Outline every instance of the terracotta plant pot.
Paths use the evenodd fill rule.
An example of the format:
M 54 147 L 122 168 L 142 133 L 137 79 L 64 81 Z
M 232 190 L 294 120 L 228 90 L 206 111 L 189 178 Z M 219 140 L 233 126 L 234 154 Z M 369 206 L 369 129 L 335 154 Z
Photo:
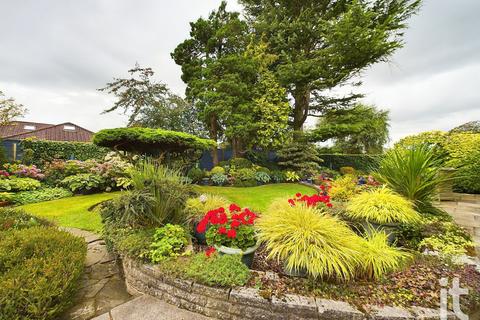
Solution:
M 258 248 L 260 244 L 256 244 L 255 246 L 245 249 L 247 250 L 242 250 L 237 248 L 233 248 L 222 246 L 215 246 L 215 248 L 220 254 L 241 255 L 242 257 L 242 262 L 249 268 L 253 267 L 252 266 L 255 252 Z

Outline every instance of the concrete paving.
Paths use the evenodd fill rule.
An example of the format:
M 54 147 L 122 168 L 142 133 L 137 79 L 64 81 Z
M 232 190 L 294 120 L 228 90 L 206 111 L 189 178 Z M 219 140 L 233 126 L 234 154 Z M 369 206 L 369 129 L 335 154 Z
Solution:
M 91 320 L 201 320 L 212 319 L 202 315 L 178 308 L 154 297 L 146 295 L 143 295 L 112 309 L 110 312 L 97 317 Z

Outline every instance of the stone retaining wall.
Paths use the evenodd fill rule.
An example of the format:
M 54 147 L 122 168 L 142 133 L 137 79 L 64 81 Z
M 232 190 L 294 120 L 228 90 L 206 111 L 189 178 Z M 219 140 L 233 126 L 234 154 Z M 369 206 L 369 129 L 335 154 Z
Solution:
M 328 300 L 288 294 L 281 298 L 274 297 L 270 300 L 262 298 L 256 289 L 243 287 L 228 289 L 209 287 L 186 280 L 177 279 L 164 276 L 155 266 L 137 262 L 125 257 L 122 261 L 124 270 L 127 289 L 131 294 L 142 293 L 157 297 L 173 305 L 210 317 L 225 320 L 255 319 L 316 320 L 338 319 L 342 320 L 381 319 L 385 320 L 402 319 L 440 319 L 438 310 L 422 308 L 413 308 L 409 310 L 391 307 L 367 306 L 363 307 L 369 312 L 368 316 L 358 310 L 346 302 Z

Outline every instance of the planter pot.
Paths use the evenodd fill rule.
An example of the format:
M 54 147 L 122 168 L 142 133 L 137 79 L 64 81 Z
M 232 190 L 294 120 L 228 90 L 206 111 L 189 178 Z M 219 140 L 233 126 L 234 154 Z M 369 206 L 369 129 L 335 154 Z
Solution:
M 197 230 L 197 226 L 199 222 L 197 221 L 196 221 L 193 226 L 194 236 L 197 241 L 198 244 L 201 245 L 207 245 L 206 240 L 206 233 L 208 230 L 208 226 L 207 229 L 204 233 L 199 233 Z
M 308 274 L 306 269 L 294 270 L 290 270 L 286 267 L 286 263 L 284 263 L 283 268 L 284 273 L 289 276 L 294 277 L 299 277 L 306 278 Z
M 372 229 L 374 230 L 386 232 L 388 236 L 388 240 L 389 244 L 392 244 L 396 241 L 397 237 L 397 230 L 399 225 L 397 224 L 381 224 L 369 222 L 365 221 L 361 223 L 366 233 L 371 234 Z
M 252 267 L 254 255 L 259 246 L 259 244 L 255 245 L 255 246 L 248 248 L 244 251 L 240 249 L 236 248 L 232 248 L 223 246 L 215 246 L 215 249 L 221 254 L 240 255 L 242 256 L 241 260 L 248 268 Z

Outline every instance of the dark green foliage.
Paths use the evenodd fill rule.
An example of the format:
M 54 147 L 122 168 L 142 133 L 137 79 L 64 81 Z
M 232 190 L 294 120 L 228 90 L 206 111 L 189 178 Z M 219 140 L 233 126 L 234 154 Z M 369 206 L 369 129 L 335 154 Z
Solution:
M 234 181 L 233 186 L 238 187 L 252 187 L 257 185 L 257 183 L 255 179 L 243 180 L 239 180 L 239 179 Z
M 315 145 L 308 143 L 303 137 L 298 137 L 298 138 L 285 145 L 277 151 L 278 165 L 284 169 L 293 171 L 302 176 L 310 176 L 314 174 L 319 170 L 322 160 L 319 156 Z
M 21 140 L 21 146 L 24 150 L 29 149 L 33 151 L 31 163 L 38 165 L 43 165 L 44 162 L 49 162 L 55 159 L 62 159 L 66 160 L 73 159 L 84 161 L 90 159 L 103 159 L 108 152 L 108 149 L 99 147 L 91 143 L 69 142 L 63 142 L 29 139 Z
M 36 226 L 48 226 L 52 224 L 46 220 L 32 216 L 28 214 L 24 211 L 19 209 L 11 208 L 0 208 L 0 231 L 3 231 L 12 229 L 16 230 Z
M 317 128 L 312 131 L 310 138 L 315 141 L 326 141 L 333 138 L 334 145 L 334 149 L 339 150 L 340 153 L 365 154 L 377 154 L 382 153 L 384 144 L 388 141 L 388 127 L 389 118 L 388 111 L 378 110 L 373 106 L 369 106 L 358 104 L 351 108 L 327 111 L 323 116 L 318 123 Z
M 0 233 L 0 319 L 4 320 L 21 319 L 36 319 L 41 320 L 58 319 L 63 311 L 70 306 L 83 271 L 86 252 L 86 245 L 83 239 L 75 237 L 67 233 L 52 228 L 38 227 Z
M 4 140 L 0 139 L 0 165 L 1 165 L 8 162 L 6 151 L 4 146 L 3 145 L 3 141 Z
M 237 169 L 251 168 L 252 166 L 253 165 L 251 161 L 245 158 L 233 158 L 228 161 L 230 167 L 234 167 Z
M 327 110 L 348 105 L 360 95 L 352 95 L 345 97 L 331 97 L 329 90 L 349 83 L 365 69 L 378 62 L 384 61 L 403 45 L 402 38 L 407 19 L 416 12 L 420 4 L 418 0 L 329 1 L 307 0 L 241 0 L 247 17 L 258 37 L 269 44 L 269 52 L 278 56 L 278 60 L 273 67 L 276 77 L 289 92 L 294 100 L 291 116 L 293 120 L 293 130 L 300 130 L 310 114 L 322 114 Z
M 73 195 L 69 190 L 62 188 L 55 187 L 57 188 L 42 188 L 37 190 L 31 191 L 25 191 L 14 194 L 12 199 L 14 203 L 22 205 L 25 204 L 40 202 L 47 201 L 69 197 Z
M 205 175 L 204 171 L 202 169 L 195 167 L 194 167 L 190 169 L 187 174 L 187 177 L 190 178 L 193 183 L 196 183 L 200 182 Z
M 165 260 L 171 257 L 176 257 L 181 255 L 185 249 L 189 242 L 189 234 L 183 227 L 178 225 L 167 224 L 163 227 L 157 228 L 153 237 L 153 240 L 150 246 L 151 250 L 149 254 L 150 260 L 155 263 Z
M 211 246 L 217 245 L 221 247 L 221 245 L 232 248 L 237 248 L 243 250 L 250 248 L 255 246 L 257 241 L 255 229 L 250 225 L 242 225 L 235 229 L 236 231 L 236 238 L 229 238 L 219 233 L 219 225 L 211 225 L 206 232 L 206 236 L 207 244 Z
M 213 255 L 208 257 L 203 253 L 199 253 L 193 257 L 186 269 L 186 275 L 192 279 L 201 283 L 208 285 L 227 287 L 241 286 L 246 284 L 250 276 L 250 271 L 241 260 L 241 256 L 231 255 Z
M 145 227 L 158 225 L 158 220 L 153 213 L 153 208 L 155 204 L 155 199 L 147 190 L 133 190 L 122 192 L 121 196 L 103 204 L 100 211 L 102 219 L 104 223 L 112 224 L 123 227 Z
M 342 167 L 352 167 L 358 171 L 369 172 L 375 170 L 378 166 L 379 162 L 383 156 L 379 155 L 357 154 L 320 154 L 319 156 L 323 161 L 322 166 L 334 170 L 338 170 Z
M 96 145 L 113 149 L 143 154 L 153 154 L 160 155 L 165 152 L 180 153 L 187 151 L 204 150 L 214 147 L 217 144 L 211 140 L 199 138 L 193 135 L 181 132 L 171 131 L 159 129 L 141 128 L 136 127 L 132 128 L 124 128 L 108 129 L 102 130 L 95 134 L 93 141 Z

